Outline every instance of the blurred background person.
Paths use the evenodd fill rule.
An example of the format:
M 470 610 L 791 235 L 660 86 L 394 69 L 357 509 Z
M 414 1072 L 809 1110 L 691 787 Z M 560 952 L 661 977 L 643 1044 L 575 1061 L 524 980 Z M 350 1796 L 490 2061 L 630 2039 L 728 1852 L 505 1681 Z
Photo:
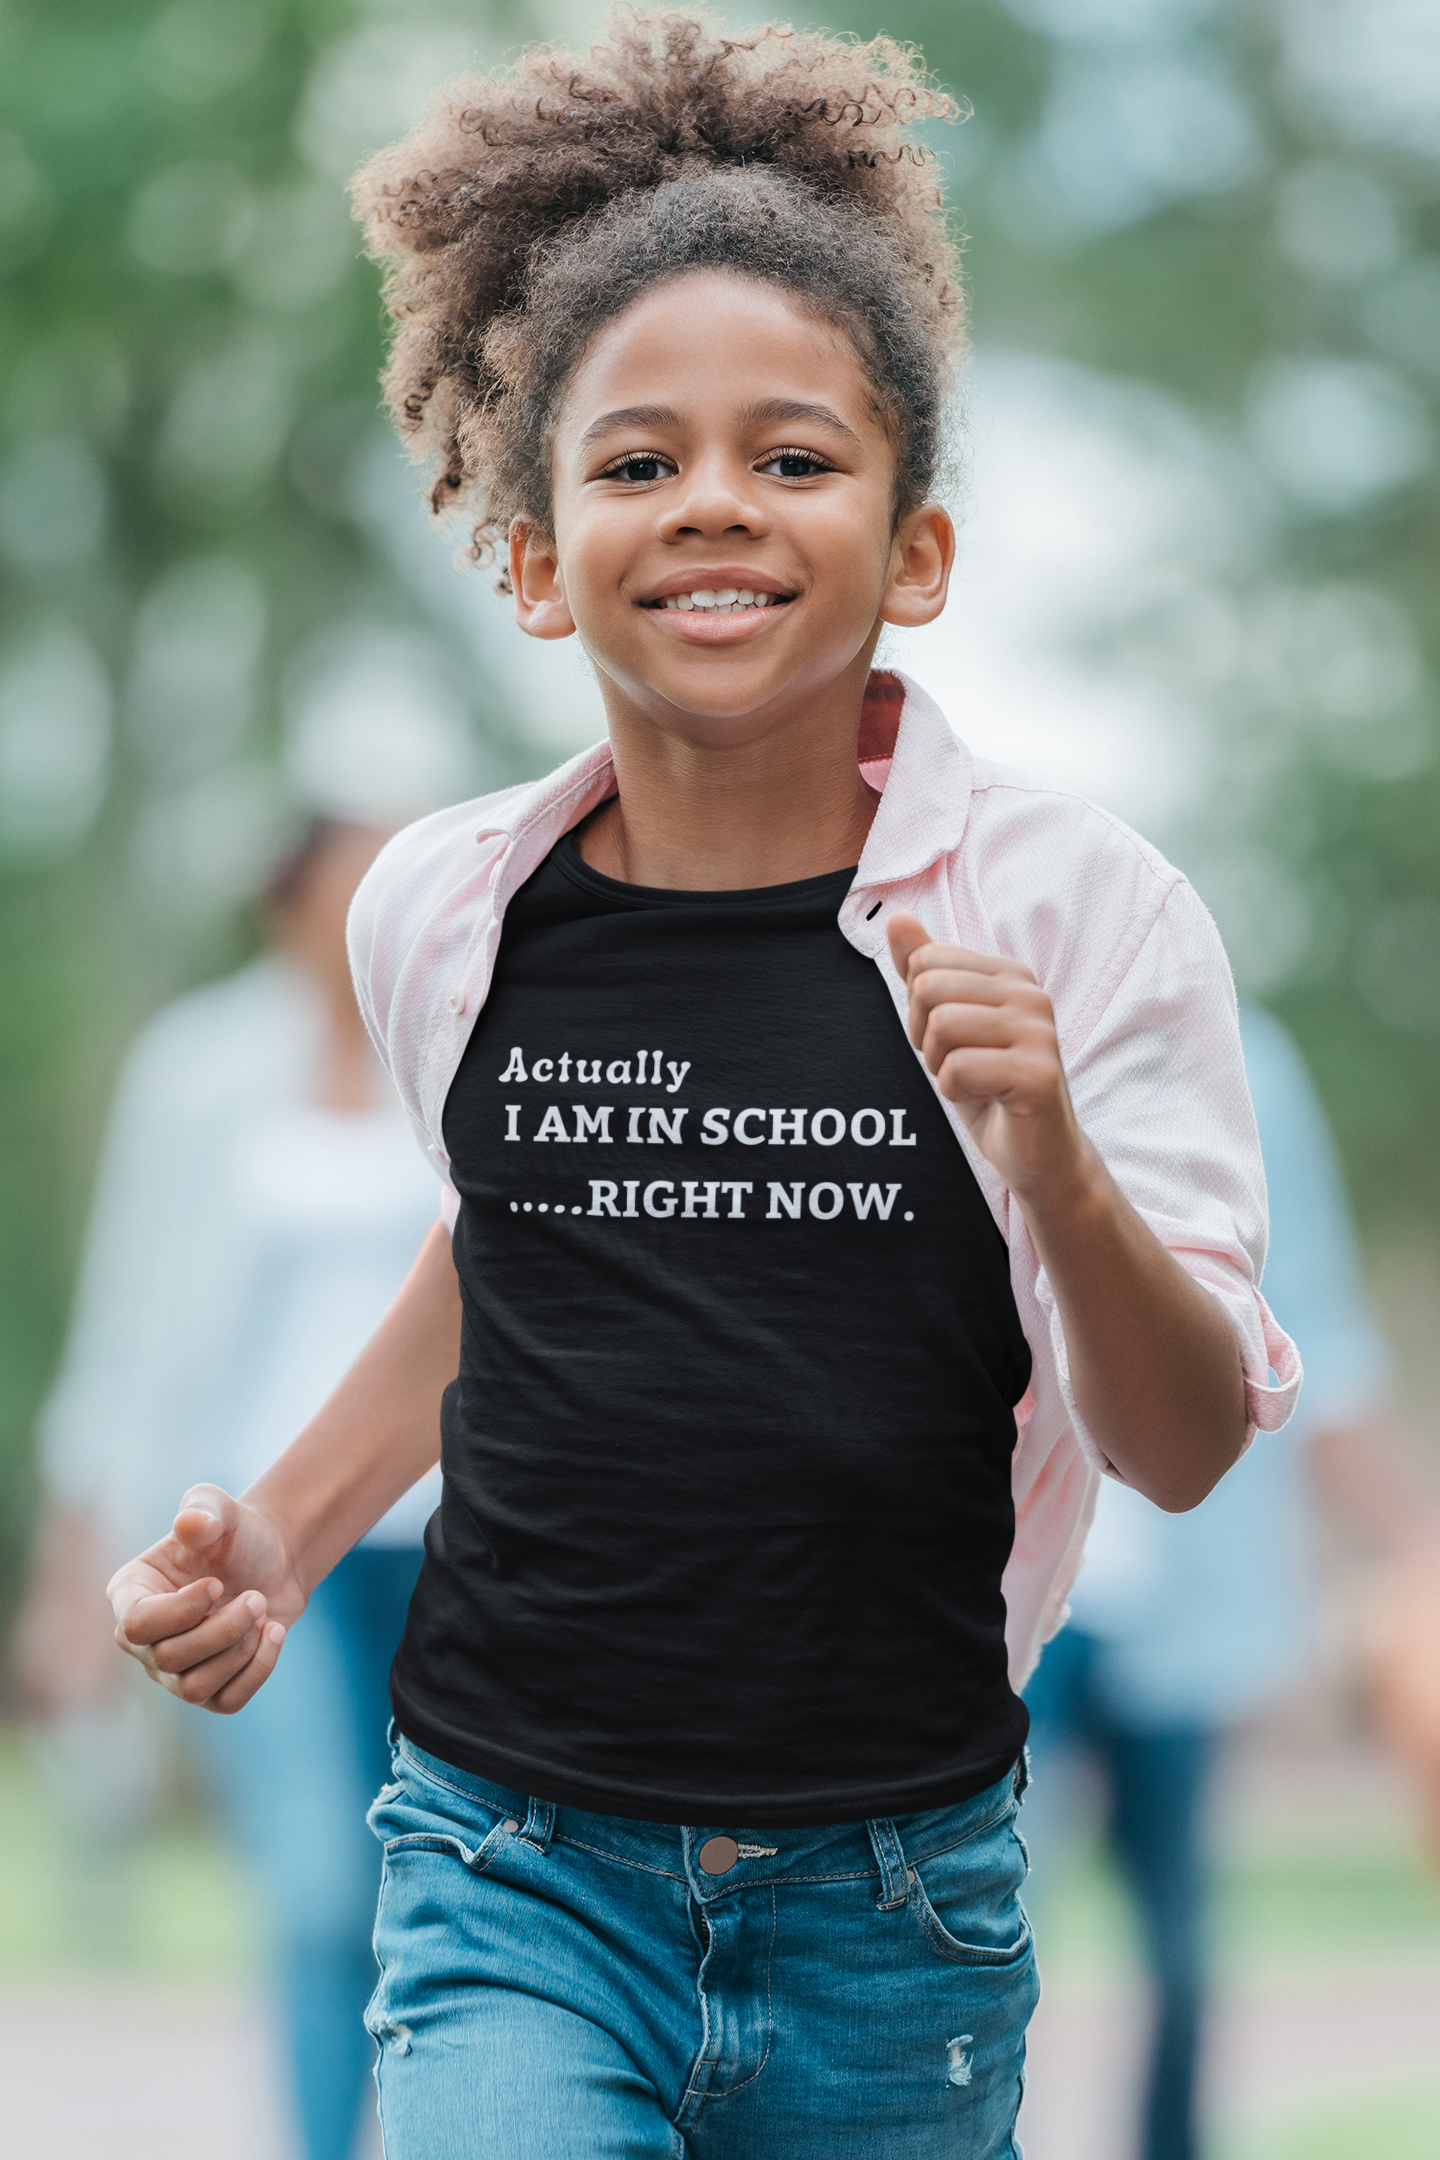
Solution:
M 1367 1298 L 1338 1159 L 1315 1092 L 1294 1042 L 1270 1013 L 1242 1006 L 1242 1038 L 1270 1189 L 1270 1241 L 1263 1281 L 1267 1301 L 1301 1348 L 1306 1377 L 1298 1410 L 1279 1435 L 1263 1436 L 1196 1511 L 1167 1516 L 1129 1488 L 1105 1479 L 1066 1627 L 1047 1647 L 1027 1689 L 1034 1777 L 1023 1824 L 1034 1867 L 1030 1897 L 1043 1962 L 1046 1900 L 1099 1806 L 1106 1837 L 1138 1909 L 1155 2002 L 1137 2148 L 1143 2160 L 1197 2160 L 1205 2145 L 1198 2096 L 1209 1975 L 1205 1927 L 1211 1878 L 1207 1807 L 1214 1769 L 1228 1734 L 1300 1673 L 1314 1644 L 1313 1496 L 1375 1550 L 1400 1563 L 1440 1556 L 1440 1499 L 1393 1422 L 1390 1353 Z M 1428 1648 L 1440 1647 L 1433 1624 L 1440 1607 L 1432 1587 Z M 1440 1703 L 1440 1666 L 1428 1684 Z
M 34 1706 L 74 1727 L 101 1787 L 123 1767 L 104 1760 L 103 1736 L 126 1733 L 102 1715 L 112 1687 L 104 1581 L 116 1557 L 169 1520 L 176 1493 L 202 1474 L 241 1492 L 310 1419 L 385 1312 L 436 1213 L 436 1185 L 370 1046 L 353 998 L 343 936 L 349 900 L 384 836 L 367 826 L 316 817 L 273 871 L 261 901 L 267 951 L 237 973 L 176 1000 L 146 1025 L 128 1055 L 114 1096 L 65 1361 L 41 1417 L 41 1461 L 46 1500 L 33 1584 L 17 1637 L 21 1679 Z M 205 1786 L 253 1869 L 267 1905 L 299 2143 L 307 2160 L 349 2160 L 373 2052 L 360 2020 L 375 1978 L 371 1942 L 379 1858 L 363 1817 L 387 1771 L 388 1673 L 419 1566 L 423 1525 L 438 1499 L 439 1471 L 415 1487 L 316 1590 L 272 1685 L 243 1718 L 185 1719 L 182 1742 L 198 1751 Z

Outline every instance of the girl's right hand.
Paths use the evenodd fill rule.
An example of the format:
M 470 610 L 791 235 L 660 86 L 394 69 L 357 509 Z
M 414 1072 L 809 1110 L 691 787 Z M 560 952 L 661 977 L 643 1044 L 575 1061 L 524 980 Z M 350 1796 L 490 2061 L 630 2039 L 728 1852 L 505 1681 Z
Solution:
M 183 1700 L 230 1715 L 247 1703 L 274 1669 L 288 1628 L 308 1602 L 281 1533 L 265 1514 L 208 1484 L 187 1491 L 170 1535 L 118 1570 L 108 1586 L 118 1647 L 138 1660 L 156 1682 Z

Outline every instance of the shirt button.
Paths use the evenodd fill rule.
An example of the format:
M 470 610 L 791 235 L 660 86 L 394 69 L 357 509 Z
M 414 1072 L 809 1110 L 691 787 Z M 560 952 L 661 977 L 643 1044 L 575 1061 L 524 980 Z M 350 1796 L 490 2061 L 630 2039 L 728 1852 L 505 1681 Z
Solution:
M 462 988 L 456 987 L 451 989 L 448 995 L 448 1003 L 451 1010 L 458 1015 L 462 1015 L 466 1008 L 467 1001 L 465 992 Z
M 733 1867 L 739 1856 L 739 1849 L 735 1840 L 727 1836 L 718 1836 L 708 1840 L 700 1849 L 697 1857 L 700 1868 L 711 1876 L 723 1874 Z

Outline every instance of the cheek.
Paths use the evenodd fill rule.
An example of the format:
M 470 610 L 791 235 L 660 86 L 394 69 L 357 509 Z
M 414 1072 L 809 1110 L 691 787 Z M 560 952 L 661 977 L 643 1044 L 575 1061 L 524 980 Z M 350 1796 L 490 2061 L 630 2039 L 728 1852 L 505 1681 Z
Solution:
M 852 603 L 878 601 L 886 585 L 890 563 L 892 531 L 888 499 L 882 505 L 878 499 L 858 507 L 850 505 L 837 509 L 815 532 L 815 554 L 826 572 L 826 581 L 839 599 L 842 595 Z
M 633 517 L 624 516 L 630 505 L 608 502 L 602 505 L 557 499 L 554 512 L 554 529 L 557 560 L 566 593 L 573 600 L 603 601 L 607 591 L 613 593 L 617 576 L 634 550 Z

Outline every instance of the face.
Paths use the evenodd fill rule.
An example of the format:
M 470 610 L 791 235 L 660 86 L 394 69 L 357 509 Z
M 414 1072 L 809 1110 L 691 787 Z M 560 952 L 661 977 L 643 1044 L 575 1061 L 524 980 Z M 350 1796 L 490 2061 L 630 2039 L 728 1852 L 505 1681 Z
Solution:
M 518 620 L 536 637 L 579 635 L 598 671 L 612 721 L 625 709 L 705 738 L 744 738 L 853 675 L 862 684 L 882 624 L 928 622 L 943 606 L 954 540 L 946 513 L 931 505 L 893 525 L 894 448 L 850 340 L 767 285 L 709 271 L 685 277 L 646 295 L 598 336 L 575 375 L 558 418 L 553 452 L 553 540 L 519 525 L 510 540 Z

